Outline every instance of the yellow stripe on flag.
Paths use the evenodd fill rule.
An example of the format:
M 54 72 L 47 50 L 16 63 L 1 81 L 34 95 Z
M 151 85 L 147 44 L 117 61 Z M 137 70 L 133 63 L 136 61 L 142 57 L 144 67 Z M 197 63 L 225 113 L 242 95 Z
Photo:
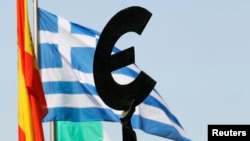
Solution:
M 25 1 L 24 4 L 24 10 L 23 8 L 24 12 L 24 20 L 25 18 L 24 23 L 24 32 L 25 40 L 24 44 L 25 52 L 29 53 L 29 54 L 33 55 L 33 43 L 31 38 L 30 27 L 28 17 L 28 11 L 27 0 L 23 0 L 21 1 Z

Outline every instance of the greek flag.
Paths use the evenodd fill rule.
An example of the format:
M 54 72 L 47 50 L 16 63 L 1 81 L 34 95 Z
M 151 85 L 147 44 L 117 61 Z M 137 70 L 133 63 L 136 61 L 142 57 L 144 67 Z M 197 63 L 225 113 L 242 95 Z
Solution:
M 105 121 L 120 122 L 121 111 L 114 110 L 105 105 L 99 96 L 95 88 L 93 73 L 93 61 L 95 49 L 100 33 L 94 30 L 90 29 L 69 21 L 59 16 L 50 13 L 42 9 L 39 9 L 39 37 L 38 57 L 40 70 L 48 108 L 48 113 L 43 122 L 50 121 L 72 121 L 76 122 L 87 121 Z M 131 120 L 133 128 L 142 130 L 147 133 L 178 141 L 190 141 L 178 120 L 175 116 L 169 109 L 167 105 L 157 91 L 153 90 L 143 103 L 137 106 L 134 114 Z M 113 76 L 116 81 L 121 84 L 131 83 L 141 70 L 134 64 L 133 64 L 113 72 Z M 119 52 L 119 48 L 114 48 L 113 53 Z

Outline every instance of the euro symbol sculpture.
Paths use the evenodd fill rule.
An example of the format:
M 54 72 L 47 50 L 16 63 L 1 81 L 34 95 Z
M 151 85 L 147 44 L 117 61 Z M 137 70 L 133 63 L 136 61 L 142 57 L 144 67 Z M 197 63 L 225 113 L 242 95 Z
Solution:
M 122 10 L 112 17 L 106 25 L 103 30 L 100 36 L 96 49 L 94 57 L 94 61 L 93 72 L 95 84 L 97 91 L 99 95 L 106 105 L 114 109 L 118 110 L 122 110 L 126 111 L 121 115 L 121 120 L 123 124 L 123 131 L 124 135 L 123 139 L 127 141 L 136 141 L 136 137 L 135 134 L 131 128 L 130 118 L 131 118 L 136 106 L 142 102 L 150 93 L 154 87 L 156 83 L 153 79 L 148 76 L 145 72 L 141 71 L 135 79 L 131 83 L 122 85 L 116 82 L 112 76 L 112 71 L 116 70 L 131 64 L 135 63 L 134 54 L 134 47 L 131 47 L 124 50 L 115 54 L 111 54 L 114 46 L 118 39 L 124 34 L 128 32 L 134 32 L 140 35 L 148 22 L 152 14 L 147 10 L 141 7 L 136 6 L 132 6 Z

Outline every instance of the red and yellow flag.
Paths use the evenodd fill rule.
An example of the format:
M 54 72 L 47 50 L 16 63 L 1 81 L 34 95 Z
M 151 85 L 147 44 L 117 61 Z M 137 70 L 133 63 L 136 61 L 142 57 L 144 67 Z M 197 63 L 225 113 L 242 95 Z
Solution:
M 42 124 L 42 119 L 47 113 L 47 107 L 43 91 L 41 80 L 33 50 L 33 45 L 31 37 L 30 29 L 29 25 L 28 14 L 27 0 L 16 0 L 17 10 L 17 28 L 18 50 L 18 135 L 19 141 L 44 141 L 43 131 Z

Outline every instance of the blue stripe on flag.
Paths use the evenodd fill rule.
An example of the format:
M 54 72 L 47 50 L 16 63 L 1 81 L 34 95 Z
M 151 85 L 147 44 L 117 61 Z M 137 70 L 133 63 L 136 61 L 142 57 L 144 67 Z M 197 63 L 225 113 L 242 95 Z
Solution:
M 116 47 L 114 47 L 112 51 L 113 52 L 115 53 L 120 52 L 120 51 L 121 50 Z
M 61 81 L 51 81 L 49 82 L 43 82 L 43 85 L 44 91 L 46 95 L 49 94 L 84 94 L 97 95 L 97 91 L 96 90 L 92 85 L 84 83 L 80 83 L 79 81 L 67 81 L 69 82 Z
M 116 121 L 116 122 L 120 121 L 119 116 L 114 114 L 111 110 L 112 109 L 96 108 L 81 108 L 63 107 L 57 107 L 55 108 L 49 108 L 48 113 L 44 119 L 46 121 L 54 121 L 52 120 L 59 121 L 74 121 L 78 122 L 83 121 Z M 63 113 L 65 114 L 60 114 Z
M 126 76 L 131 76 L 129 77 L 136 78 L 138 75 L 138 73 L 131 69 L 127 67 L 122 67 L 124 68 L 121 68 L 112 72 L 112 74 L 122 74 Z
M 178 125 L 181 127 L 182 127 L 178 120 L 177 119 L 166 107 L 153 97 L 153 96 L 150 95 L 142 102 L 148 105 L 150 105 L 157 108 L 162 109 L 166 115 L 167 116 L 172 120 Z
M 84 27 L 83 27 L 79 25 L 74 23 L 70 23 L 71 25 L 71 33 L 82 34 L 88 35 L 94 37 L 99 34 L 99 33 L 91 29 Z
M 175 128 L 171 125 L 166 124 L 158 121 L 148 119 L 138 115 L 134 115 L 131 120 L 132 122 L 133 128 L 140 129 L 148 133 L 157 135 L 163 137 L 167 137 L 173 139 L 177 141 L 190 141 L 190 140 L 184 137 L 180 136 L 176 128 Z M 156 128 L 151 128 L 153 127 L 158 127 Z M 170 130 L 171 132 L 171 133 L 169 132 Z

